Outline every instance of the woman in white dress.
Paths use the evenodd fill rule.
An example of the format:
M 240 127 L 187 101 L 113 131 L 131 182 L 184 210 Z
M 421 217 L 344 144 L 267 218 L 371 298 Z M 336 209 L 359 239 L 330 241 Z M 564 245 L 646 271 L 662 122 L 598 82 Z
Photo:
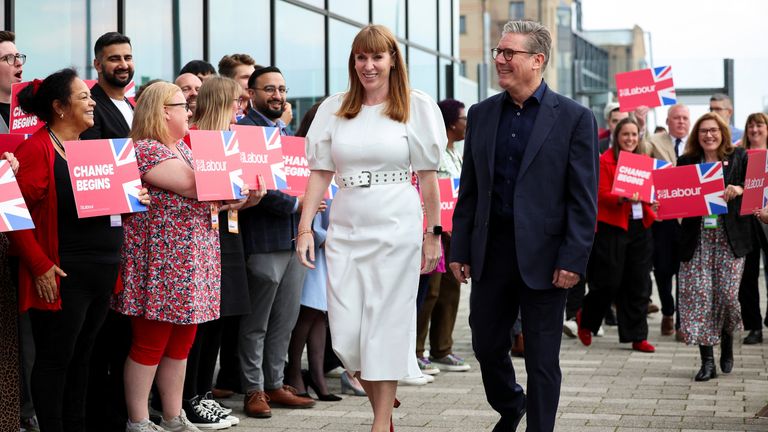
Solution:
M 434 101 L 424 93 L 409 88 L 405 64 L 396 39 L 385 26 L 371 25 L 362 29 L 354 39 L 349 58 L 350 91 L 329 97 L 320 107 L 306 138 L 306 148 L 311 174 L 305 198 L 296 246 L 300 261 L 312 269 L 314 258 L 312 217 L 334 175 L 340 188 L 334 199 L 326 243 L 328 275 L 328 312 L 334 350 L 348 370 L 355 371 L 367 393 L 374 412 L 373 432 L 392 430 L 391 417 L 398 379 L 420 374 L 413 360 L 416 325 L 416 296 L 419 274 L 434 270 L 440 255 L 439 193 L 436 173 L 442 149 L 447 141 L 440 111 Z M 419 195 L 410 182 L 411 169 L 419 175 L 428 231 L 423 231 L 422 213 Z

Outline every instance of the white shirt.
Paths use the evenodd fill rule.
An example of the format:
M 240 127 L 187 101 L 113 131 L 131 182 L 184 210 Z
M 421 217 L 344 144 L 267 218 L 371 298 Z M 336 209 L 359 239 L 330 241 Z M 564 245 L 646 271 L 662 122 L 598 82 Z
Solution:
M 132 124 L 133 116 L 133 109 L 126 100 L 122 99 L 123 100 L 118 100 L 110 98 L 112 102 L 118 109 L 121 113 L 126 121 L 130 129 Z

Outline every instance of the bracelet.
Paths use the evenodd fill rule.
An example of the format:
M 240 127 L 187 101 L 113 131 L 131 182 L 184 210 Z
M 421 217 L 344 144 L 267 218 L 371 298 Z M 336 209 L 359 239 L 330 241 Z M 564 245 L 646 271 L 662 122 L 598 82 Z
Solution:
M 299 230 L 298 234 L 297 235 L 294 239 L 294 240 L 298 240 L 302 235 L 309 234 L 313 234 L 313 230 L 309 229 L 307 230 Z

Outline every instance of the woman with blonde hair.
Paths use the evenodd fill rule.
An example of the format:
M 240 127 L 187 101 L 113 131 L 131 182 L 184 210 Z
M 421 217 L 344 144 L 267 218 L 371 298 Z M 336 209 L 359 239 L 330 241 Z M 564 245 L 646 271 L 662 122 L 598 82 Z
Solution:
M 194 339 L 197 325 L 219 318 L 220 286 L 219 232 L 212 226 L 210 204 L 197 201 L 192 153 L 182 139 L 188 132 L 188 120 L 191 114 L 180 88 L 174 84 L 159 82 L 147 87 L 137 104 L 131 131 L 142 181 L 149 190 L 153 205 L 149 211 L 135 215 L 125 223 L 125 240 L 122 252 L 122 273 L 123 289 L 113 297 L 113 309 L 131 318 L 133 339 L 124 374 L 127 409 L 129 417 L 126 432 L 167 431 L 199 431 L 187 418 L 182 408 L 182 394 L 187 356 Z M 160 429 L 149 420 L 147 401 L 153 380 L 157 384 L 162 400 L 162 421 Z
M 370 25 L 363 28 L 353 40 L 348 62 L 349 91 L 331 96 L 322 103 L 306 137 L 306 151 L 311 171 L 300 222 L 296 248 L 300 261 L 307 267 L 314 268 L 313 217 L 334 174 L 340 188 L 334 199 L 325 246 L 328 272 L 328 311 L 333 348 L 346 368 L 357 373 L 371 403 L 374 415 L 371 432 L 392 430 L 391 416 L 399 378 L 422 375 L 415 360 L 416 296 L 419 274 L 432 272 L 440 256 L 440 233 L 439 196 L 436 171 L 447 140 L 440 110 L 432 99 L 423 92 L 410 89 L 404 60 L 397 41 L 387 27 Z M 418 172 L 427 220 L 427 231 L 422 232 L 422 212 L 418 193 L 410 183 L 411 170 Z

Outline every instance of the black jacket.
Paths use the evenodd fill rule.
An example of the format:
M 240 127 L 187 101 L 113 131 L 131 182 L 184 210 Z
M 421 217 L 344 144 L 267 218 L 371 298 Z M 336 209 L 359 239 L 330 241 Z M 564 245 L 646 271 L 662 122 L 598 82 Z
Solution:
M 97 83 L 91 90 L 91 97 L 96 102 L 96 106 L 94 110 L 94 126 L 90 128 L 81 134 L 81 139 L 101 139 L 124 138 L 128 137 L 131 126 L 126 121 L 119 109 L 115 105 L 110 98 Z
M 750 220 L 751 216 L 739 216 L 742 200 L 740 196 L 728 202 L 728 213 L 724 215 L 724 226 L 727 238 L 732 251 L 736 257 L 743 257 L 753 249 L 753 228 Z M 691 260 L 698 245 L 701 228 L 701 217 L 683 218 L 681 227 L 680 246 L 680 260 L 686 262 Z M 724 177 L 725 186 L 732 185 L 744 186 L 747 161 L 747 154 L 743 148 L 736 147 L 723 163 Z M 677 161 L 678 166 L 702 163 L 701 159 L 683 155 Z

